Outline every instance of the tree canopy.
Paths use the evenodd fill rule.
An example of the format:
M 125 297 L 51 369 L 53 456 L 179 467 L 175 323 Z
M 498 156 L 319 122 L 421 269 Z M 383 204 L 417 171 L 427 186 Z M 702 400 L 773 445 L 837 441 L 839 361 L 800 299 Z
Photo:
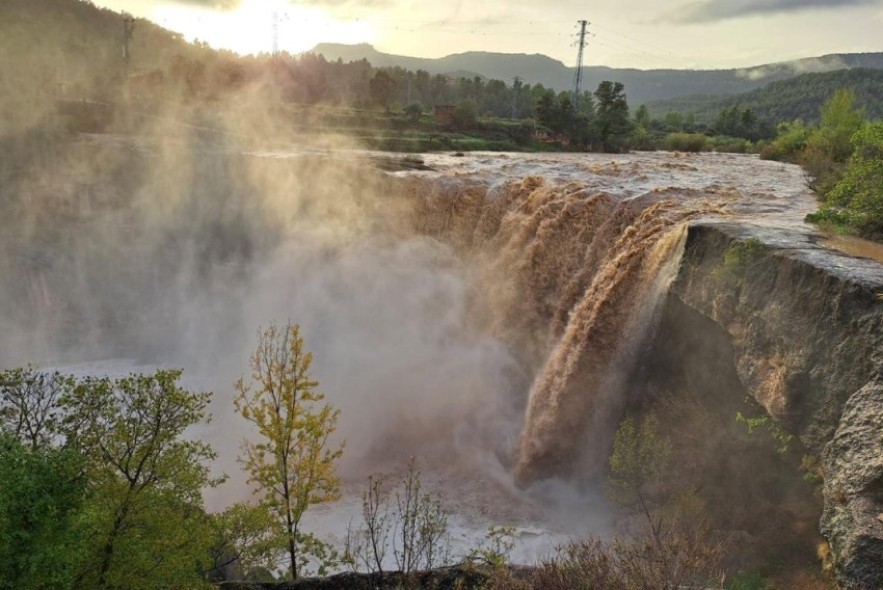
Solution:
M 344 448 L 332 445 L 330 438 L 336 428 L 339 411 L 323 401 L 325 396 L 317 391 L 318 383 L 308 375 L 313 355 L 304 349 L 304 342 L 297 325 L 278 326 L 272 324 L 259 332 L 257 348 L 251 358 L 252 377 L 250 384 L 241 379 L 236 383 L 235 407 L 242 417 L 254 425 L 260 438 L 256 441 L 243 440 L 240 460 L 263 504 L 275 515 L 283 528 L 291 578 L 298 579 L 311 558 L 320 561 L 320 572 L 332 556 L 331 548 L 301 529 L 301 519 L 310 505 L 338 499 L 340 483 L 334 471 L 335 462 L 342 454 Z

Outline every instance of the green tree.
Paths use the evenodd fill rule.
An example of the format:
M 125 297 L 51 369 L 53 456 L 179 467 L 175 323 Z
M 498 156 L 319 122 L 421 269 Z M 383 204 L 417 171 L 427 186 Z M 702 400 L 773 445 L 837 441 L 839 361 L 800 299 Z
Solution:
M 812 187 L 824 195 L 831 190 L 841 178 L 847 161 L 852 153 L 852 137 L 861 127 L 864 116 L 862 111 L 854 107 L 855 95 L 851 90 L 839 90 L 822 106 L 820 127 L 808 136 L 805 147 L 799 158 L 801 164 L 807 171 L 812 179 Z
M 340 483 L 334 472 L 335 461 L 342 455 L 343 447 L 334 447 L 329 440 L 336 428 L 339 411 L 322 402 L 325 396 L 316 390 L 319 384 L 308 376 L 313 354 L 304 351 L 304 343 L 297 325 L 288 325 L 282 329 L 273 324 L 259 332 L 257 348 L 251 357 L 252 383 L 247 385 L 242 378 L 235 384 L 238 394 L 234 401 L 237 411 L 257 428 L 260 441 L 243 441 L 240 460 L 249 476 L 249 483 L 255 484 L 264 504 L 278 517 L 283 526 L 292 579 L 297 579 L 311 556 L 323 562 L 329 558 L 328 547 L 301 529 L 301 519 L 310 505 L 334 500 L 339 497 Z
M 476 101 L 470 98 L 468 98 L 457 103 L 454 110 L 454 119 L 457 125 L 462 128 L 470 128 L 476 125 L 478 118 L 478 107 Z
M 774 142 L 766 149 L 761 154 L 761 158 L 765 159 L 790 162 L 796 162 L 800 154 L 805 147 L 811 131 L 802 120 L 798 119 L 793 121 L 780 123 L 777 128 L 777 136 Z
M 849 222 L 867 234 L 878 235 L 883 234 L 883 121 L 864 125 L 853 137 L 854 149 L 843 177 L 831 191 L 828 196 L 828 203 L 845 208 Z
M 852 155 L 852 136 L 861 128 L 864 118 L 863 111 L 855 107 L 855 93 L 847 89 L 840 89 L 821 107 L 821 119 L 818 132 L 824 144 L 824 148 L 834 162 L 843 163 Z
M 0 428 L 33 450 L 50 445 L 58 432 L 62 411 L 59 404 L 63 396 L 74 389 L 76 379 L 57 373 L 46 373 L 30 367 L 12 369 L 0 373 Z
M 549 90 L 542 93 L 536 104 L 536 114 L 539 124 L 551 130 L 555 131 L 557 127 L 558 116 L 554 90 Z
M 278 554 L 285 546 L 280 524 L 265 506 L 246 503 L 237 503 L 212 517 L 215 535 L 215 541 L 212 547 L 212 567 L 209 573 L 214 577 L 223 572 L 226 579 L 251 579 L 257 573 L 275 569 Z
M 602 81 L 595 93 L 596 101 L 596 126 L 598 130 L 598 138 L 602 143 L 605 151 L 619 151 L 625 147 L 625 143 L 631 130 L 631 123 L 629 119 L 629 111 L 623 84 L 619 82 Z
M 0 563 L 3 574 L 0 578 L 0 590 L 67 589 L 73 587 L 82 556 L 81 539 L 78 533 L 77 521 L 81 514 L 86 492 L 82 471 L 82 456 L 73 451 L 55 449 L 51 447 L 29 448 L 7 432 L 0 435 L 0 506 Z
M 395 79 L 385 70 L 379 70 L 369 82 L 369 88 L 372 100 L 377 104 L 383 107 L 386 112 L 388 113 L 397 91 L 397 84 Z
M 651 120 L 647 106 L 642 104 L 638 108 L 635 113 L 635 124 L 638 126 L 642 126 L 646 129 L 649 125 Z
M 585 150 L 589 149 L 594 139 L 592 118 L 583 112 L 579 112 L 572 116 L 570 125 L 567 131 L 568 138 L 573 146 L 577 146 Z
M 152 375 L 134 375 L 116 380 L 88 378 L 80 381 L 74 391 L 62 400 L 66 415 L 62 430 L 67 440 L 84 456 L 89 496 L 86 508 L 90 555 L 77 581 L 77 586 L 99 588 L 149 588 L 197 585 L 209 561 L 207 519 L 202 506 L 202 489 L 219 484 L 220 480 L 210 478 L 207 463 L 216 456 L 207 443 L 184 439 L 185 431 L 205 421 L 210 393 L 192 393 L 178 386 L 180 370 L 161 370 Z
M 674 132 L 678 132 L 683 131 L 684 125 L 682 114 L 674 111 L 670 111 L 665 115 L 664 122 L 667 131 Z
M 656 513 L 656 504 L 654 496 L 660 485 L 671 451 L 671 442 L 659 433 L 657 419 L 651 414 L 647 414 L 639 424 L 630 415 L 622 421 L 615 435 L 613 450 L 609 460 L 611 473 L 608 479 L 607 494 L 610 499 L 642 515 L 646 520 L 656 544 L 661 544 L 661 520 Z
M 405 114 L 410 118 L 412 122 L 418 122 L 424 111 L 423 105 L 419 102 L 413 102 L 409 104 L 404 108 Z

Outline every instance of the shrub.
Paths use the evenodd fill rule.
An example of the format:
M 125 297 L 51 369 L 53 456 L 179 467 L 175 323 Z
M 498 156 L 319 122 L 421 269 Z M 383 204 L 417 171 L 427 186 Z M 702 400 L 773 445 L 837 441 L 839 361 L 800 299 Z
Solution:
M 772 142 L 762 146 L 760 150 L 760 159 L 764 160 L 779 161 L 785 161 L 785 154 L 777 142 Z
M 833 205 L 843 207 L 848 221 L 864 233 L 883 233 L 883 121 L 866 125 L 853 136 L 854 151 L 842 177 L 827 195 L 829 205 Z
M 458 127 L 463 128 L 470 128 L 475 126 L 478 120 L 478 107 L 475 101 L 471 99 L 467 99 L 460 102 L 455 106 L 454 113 L 454 120 Z
M 738 572 L 730 581 L 727 586 L 727 590 L 775 590 L 773 585 L 757 572 Z
M 752 237 L 740 242 L 734 243 L 727 251 L 724 256 L 724 266 L 728 273 L 734 275 L 743 275 L 751 265 L 760 259 L 766 254 L 768 247 L 756 238 Z
M 812 189 L 825 194 L 833 188 L 841 177 L 844 166 L 833 158 L 830 144 L 826 138 L 819 133 L 812 133 L 809 137 L 805 147 L 796 159 L 805 170 L 810 179 L 810 185 Z
M 422 103 L 418 102 L 413 102 L 404 107 L 404 112 L 412 122 L 418 122 L 424 111 Z
M 718 152 L 735 153 L 749 153 L 752 149 L 752 143 L 748 140 L 724 136 L 718 136 L 713 139 L 713 143 L 714 151 Z
M 723 577 L 720 566 L 723 550 L 720 544 L 710 543 L 700 535 L 686 536 L 673 534 L 666 537 L 661 545 L 641 539 L 630 541 L 615 540 L 608 544 L 592 538 L 577 542 L 572 542 L 560 548 L 556 556 L 540 564 L 536 569 L 531 582 L 533 588 L 547 590 L 569 590 L 596 589 L 675 590 L 681 588 L 720 588 Z
M 705 135 L 696 133 L 672 133 L 667 136 L 666 140 L 668 149 L 672 151 L 693 152 L 707 151 L 709 148 L 708 143 L 708 139 Z
M 383 574 L 386 555 L 392 554 L 397 568 L 403 575 L 410 576 L 420 570 L 430 571 L 450 563 L 450 551 L 447 515 L 438 496 L 424 489 L 420 472 L 412 457 L 398 487 L 393 493 L 386 487 L 386 477 L 382 475 L 369 476 L 368 486 L 362 497 L 362 514 L 364 526 L 359 528 L 348 527 L 345 543 L 344 562 L 355 572 L 360 570 Z M 497 538 L 504 533 L 496 532 Z
M 798 155 L 804 148 L 811 131 L 804 124 L 802 120 L 798 119 L 792 122 L 786 122 L 779 125 L 778 130 L 778 134 L 774 142 L 765 147 L 761 152 L 761 158 L 764 159 L 788 162 L 796 162 Z

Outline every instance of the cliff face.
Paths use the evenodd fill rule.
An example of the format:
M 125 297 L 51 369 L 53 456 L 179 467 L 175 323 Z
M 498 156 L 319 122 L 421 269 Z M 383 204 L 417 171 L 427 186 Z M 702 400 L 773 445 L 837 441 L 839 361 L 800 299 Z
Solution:
M 556 475 L 581 477 L 606 463 L 614 426 L 623 409 L 654 412 L 672 431 L 674 480 L 685 482 L 712 526 L 739 537 L 729 567 L 733 570 L 771 565 L 786 571 L 817 567 L 813 557 L 819 531 L 829 541 L 836 570 L 845 588 L 883 588 L 881 498 L 883 487 L 880 387 L 883 350 L 883 267 L 879 262 L 848 257 L 815 243 L 821 238 L 801 220 L 815 206 L 798 169 L 754 160 L 639 155 L 606 164 L 584 159 L 483 158 L 475 163 L 430 162 L 457 178 L 455 182 L 417 179 L 409 192 L 418 198 L 417 230 L 448 243 L 473 266 L 493 311 L 489 331 L 516 351 L 534 382 L 528 397 L 515 477 L 524 483 Z M 673 278 L 652 252 L 659 244 L 671 244 L 672 261 L 684 249 L 669 289 L 650 287 Z M 824 474 L 824 505 L 799 468 L 805 453 L 812 476 Z M 740 412 L 760 421 L 765 411 L 774 421 L 764 423 L 765 434 L 752 434 L 735 418 Z M 776 436 L 797 435 L 787 456 L 777 455 Z
M 809 453 L 820 459 L 824 475 L 824 508 L 819 530 L 830 543 L 837 576 L 844 588 L 868 590 L 883 587 L 883 296 L 883 270 L 878 263 L 842 257 L 817 247 L 805 233 L 767 230 L 730 223 L 703 223 L 690 228 L 680 270 L 669 295 L 710 319 L 730 335 L 736 372 L 746 391 L 786 430 L 798 436 Z

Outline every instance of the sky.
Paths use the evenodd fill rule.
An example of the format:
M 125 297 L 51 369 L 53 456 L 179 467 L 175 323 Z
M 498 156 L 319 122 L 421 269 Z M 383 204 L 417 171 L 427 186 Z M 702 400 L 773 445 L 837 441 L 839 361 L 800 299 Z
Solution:
M 713 69 L 750 66 L 834 53 L 883 52 L 883 0 L 596 0 L 589 2 L 578 0 L 505 0 L 418 2 L 399 0 L 95 0 L 95 4 L 151 20 L 186 37 L 245 54 L 272 51 L 275 37 L 278 48 L 293 53 L 305 52 L 321 42 L 344 43 L 370 43 L 383 52 L 420 57 L 437 57 L 468 51 L 545 54 L 572 66 L 576 61 L 579 20 L 589 20 L 585 64 L 616 67 Z

